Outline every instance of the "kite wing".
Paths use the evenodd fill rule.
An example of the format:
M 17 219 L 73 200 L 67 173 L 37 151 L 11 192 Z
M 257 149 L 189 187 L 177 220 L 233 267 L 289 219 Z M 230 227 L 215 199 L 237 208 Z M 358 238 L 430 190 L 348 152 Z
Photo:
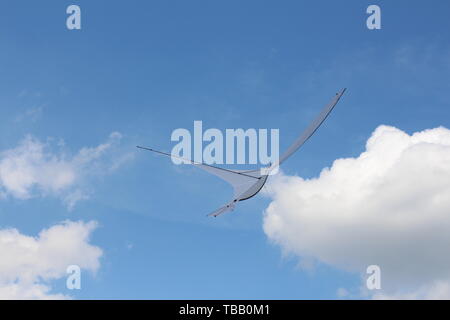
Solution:
M 241 195 L 255 184 L 259 182 L 261 176 L 259 173 L 260 170 L 246 171 L 228 170 L 212 166 L 201 164 L 193 164 L 196 166 L 212 174 L 213 174 L 226 181 L 233 187 L 233 200 L 235 199 L 239 200 L 240 195 Z
M 188 163 L 189 163 L 206 171 L 219 177 L 227 182 L 232 186 L 234 191 L 233 200 L 239 200 L 239 196 L 243 194 L 253 186 L 254 184 L 259 182 L 261 177 L 260 170 L 244 171 L 237 171 L 225 169 L 202 163 L 183 158 L 167 153 L 159 151 L 149 148 L 138 146 L 138 148 L 154 152 L 158 154 L 183 160 Z
M 342 96 L 345 93 L 346 89 L 345 87 L 344 89 L 337 93 L 330 103 L 326 105 L 317 117 L 298 138 L 294 142 L 279 159 L 278 161 L 271 165 L 268 171 L 272 171 L 276 167 L 280 165 L 303 145 L 316 131 L 328 116 L 339 101 Z

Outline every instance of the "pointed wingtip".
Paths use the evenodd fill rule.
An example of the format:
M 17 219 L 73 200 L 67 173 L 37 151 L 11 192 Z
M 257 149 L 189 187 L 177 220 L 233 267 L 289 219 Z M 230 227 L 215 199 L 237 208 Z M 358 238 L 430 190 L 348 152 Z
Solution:
M 151 148 L 146 147 L 137 145 L 136 148 L 143 149 L 141 150 L 146 150 L 155 152 L 157 150 L 155 150 Z M 161 153 L 163 152 L 159 152 L 157 153 Z
M 344 88 L 342 89 L 338 92 L 336 94 L 337 97 L 340 98 L 343 96 L 347 89 L 348 88 Z
M 217 211 L 214 211 L 214 212 L 207 214 L 206 217 L 212 217 L 216 218 L 219 214 L 218 215 Z

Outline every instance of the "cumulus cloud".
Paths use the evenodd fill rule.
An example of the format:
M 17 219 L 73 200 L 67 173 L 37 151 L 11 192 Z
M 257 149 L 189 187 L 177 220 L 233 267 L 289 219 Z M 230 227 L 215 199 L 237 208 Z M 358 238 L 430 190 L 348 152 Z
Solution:
M 270 195 L 273 200 L 264 213 L 264 230 L 268 237 L 287 253 L 296 255 L 303 259 L 310 259 L 363 275 L 363 280 L 368 265 L 379 265 L 382 273 L 382 291 L 369 294 L 374 298 L 450 298 L 450 256 L 448 252 L 450 245 L 450 130 L 442 127 L 415 133 L 410 135 L 391 126 L 379 126 L 366 143 L 366 150 L 357 157 L 335 160 L 330 168 L 324 168 L 318 178 L 306 179 L 296 176 L 279 175 L 272 182 Z
M 42 230 L 37 237 L 28 236 L 20 233 L 17 229 L 0 229 L 0 250 L 1 254 L 0 265 L 0 299 L 65 299 L 70 297 L 63 294 L 51 293 L 50 281 L 68 276 L 66 272 L 68 265 L 77 265 L 81 268 L 95 273 L 100 265 L 101 249 L 89 243 L 89 237 L 98 224 L 94 222 L 85 223 L 81 221 L 76 222 L 66 221 L 50 228 Z
M 95 147 L 83 148 L 76 154 L 72 156 L 63 151 L 61 142 L 55 151 L 50 141 L 42 142 L 36 138 L 28 136 L 20 142 L 18 146 L 0 153 L 0 197 L 4 198 L 9 196 L 20 199 L 27 199 L 38 196 L 46 196 L 50 195 L 60 197 L 70 210 L 78 201 L 89 198 L 89 192 L 83 185 L 87 177 L 97 174 L 117 169 L 121 164 L 130 159 L 129 154 L 124 159 L 124 154 L 120 154 L 112 160 L 109 156 L 113 155 L 113 150 L 118 144 L 122 137 L 120 133 L 113 132 L 106 142 Z

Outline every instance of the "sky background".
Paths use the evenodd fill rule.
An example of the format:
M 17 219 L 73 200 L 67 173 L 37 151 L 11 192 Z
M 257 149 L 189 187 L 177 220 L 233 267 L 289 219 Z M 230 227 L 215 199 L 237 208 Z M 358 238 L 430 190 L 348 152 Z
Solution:
M 326 122 L 309 142 L 283 166 L 283 172 L 311 179 L 338 158 L 359 156 L 373 131 L 381 124 L 394 126 L 410 134 L 424 129 L 450 125 L 450 84 L 449 1 L 432 1 L 206 1 L 0 1 L 0 151 L 15 149 L 28 134 L 46 144 L 49 152 L 74 157 L 82 148 L 100 146 L 115 131 L 122 137 L 113 150 L 89 168 L 78 186 L 89 194 L 88 199 L 79 201 L 70 210 L 58 194 L 35 191 L 27 198 L 6 194 L 0 201 L 0 229 L 15 228 L 24 235 L 37 236 L 39 232 L 65 220 L 98 221 L 88 243 L 100 247 L 103 252 L 97 272 L 82 271 L 82 290 L 66 290 L 64 275 L 47 282 L 52 291 L 81 299 L 335 299 L 337 289 L 359 287 L 361 275 L 320 263 L 311 271 L 300 270 L 297 257 L 286 254 L 267 237 L 262 227 L 263 213 L 271 199 L 263 194 L 240 204 L 234 212 L 213 220 L 204 216 L 228 201 L 232 191 L 226 183 L 196 168 L 175 166 L 167 159 L 134 149 L 137 144 L 170 151 L 174 144 L 169 138 L 173 130 L 179 128 L 193 129 L 193 120 L 202 120 L 204 128 L 279 128 L 281 152 L 288 146 L 338 90 L 347 86 L 348 91 Z M 80 5 L 82 12 L 82 30 L 69 31 L 66 27 L 66 7 L 71 4 Z M 366 28 L 366 7 L 377 3 L 382 9 L 382 29 L 371 31 Z

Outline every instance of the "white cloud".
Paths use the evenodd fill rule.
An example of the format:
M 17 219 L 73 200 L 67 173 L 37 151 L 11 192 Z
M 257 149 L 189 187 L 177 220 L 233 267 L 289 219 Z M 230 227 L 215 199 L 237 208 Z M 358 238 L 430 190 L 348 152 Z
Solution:
M 393 127 L 379 126 L 367 142 L 366 149 L 358 158 L 337 159 L 330 168 L 325 168 L 317 178 L 306 180 L 299 177 L 279 175 L 274 180 L 270 189 L 273 200 L 266 210 L 264 217 L 264 230 L 268 237 L 281 247 L 285 252 L 297 255 L 302 259 L 313 259 L 352 272 L 360 273 L 364 277 L 367 266 L 374 264 L 381 266 L 382 278 L 382 291 L 375 294 L 373 298 L 450 298 L 450 256 L 448 252 L 450 245 L 450 130 L 442 127 L 415 133 L 411 135 Z
M 81 268 L 95 273 L 100 266 L 101 248 L 89 244 L 89 237 L 98 224 L 94 222 L 78 222 L 66 221 L 41 231 L 37 237 L 33 237 L 21 234 L 17 229 L 0 229 L 0 250 L 1 254 L 0 265 L 0 299 L 64 299 L 69 297 L 63 294 L 52 294 L 49 284 L 51 280 L 59 279 L 67 276 L 66 272 L 68 265 L 77 265 Z
M 20 199 L 27 199 L 38 196 L 46 196 L 50 195 L 60 197 L 70 210 L 78 201 L 89 198 L 89 193 L 83 185 L 87 177 L 116 169 L 124 162 L 130 160 L 122 154 L 117 155 L 117 159 L 126 159 L 118 164 L 116 158 L 110 159 L 114 149 L 122 138 L 121 133 L 113 132 L 106 142 L 95 147 L 89 148 L 82 148 L 76 155 L 71 156 L 62 151 L 64 144 L 59 142 L 55 152 L 50 142 L 43 142 L 29 135 L 20 142 L 17 147 L 4 151 L 0 155 L 0 198 L 9 196 Z
M 392 294 L 387 294 L 382 292 L 373 294 L 373 298 L 379 300 L 388 300 L 392 299 L 403 300 L 435 300 L 450 299 L 450 281 L 446 280 L 439 280 L 412 290 L 408 292 L 408 291 L 399 292 Z
M 63 198 L 63 202 L 66 206 L 69 211 L 73 210 L 76 204 L 80 201 L 89 199 L 89 195 L 85 192 L 80 189 L 77 189 L 72 192 L 68 194 Z

